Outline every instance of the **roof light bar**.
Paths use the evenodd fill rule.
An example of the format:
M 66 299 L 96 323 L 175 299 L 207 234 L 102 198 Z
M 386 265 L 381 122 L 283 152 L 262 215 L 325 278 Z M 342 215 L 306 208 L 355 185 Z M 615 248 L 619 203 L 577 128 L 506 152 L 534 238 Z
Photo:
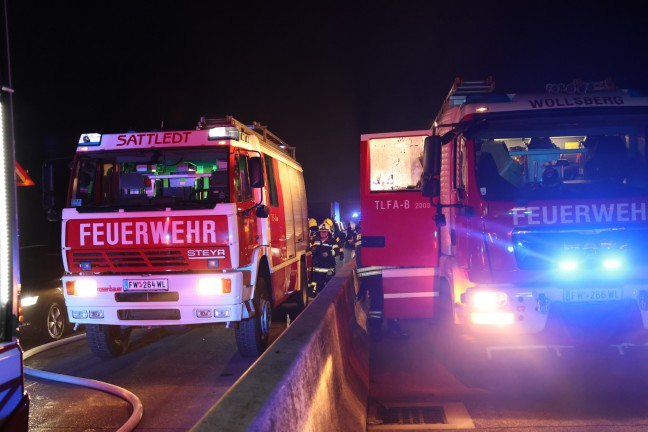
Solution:
M 223 139 L 230 139 L 239 140 L 240 135 L 239 130 L 235 127 L 227 126 L 229 127 L 217 127 L 209 129 L 208 136 L 210 140 Z

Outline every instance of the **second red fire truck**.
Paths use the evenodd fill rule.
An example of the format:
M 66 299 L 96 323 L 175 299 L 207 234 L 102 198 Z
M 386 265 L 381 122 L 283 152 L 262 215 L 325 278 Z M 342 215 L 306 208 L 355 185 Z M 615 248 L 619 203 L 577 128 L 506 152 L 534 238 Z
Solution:
M 386 318 L 414 315 L 446 320 L 464 340 L 486 349 L 485 354 L 523 348 L 557 351 L 590 342 L 620 350 L 645 343 L 648 326 L 648 168 L 648 98 L 634 92 L 616 89 L 611 81 L 591 83 L 576 81 L 567 85 L 548 85 L 544 94 L 497 93 L 491 80 L 467 82 L 456 80 L 430 131 L 362 137 L 363 271 L 375 267 L 382 275 Z M 431 199 L 425 203 L 415 198 L 414 190 Z M 393 152 L 388 161 L 381 159 L 381 152 Z
M 75 157 L 67 202 L 62 212 L 62 252 L 66 275 L 62 278 L 70 322 L 85 325 L 89 346 L 96 355 L 104 358 L 125 353 L 132 328 L 139 326 L 160 326 L 211 323 L 234 325 L 239 352 L 245 356 L 258 356 L 268 345 L 273 309 L 292 297 L 302 309 L 307 304 L 308 252 L 307 206 L 302 169 L 294 157 L 295 150 L 258 123 L 249 127 L 228 116 L 224 119 L 201 119 L 196 130 L 111 134 L 82 134 Z

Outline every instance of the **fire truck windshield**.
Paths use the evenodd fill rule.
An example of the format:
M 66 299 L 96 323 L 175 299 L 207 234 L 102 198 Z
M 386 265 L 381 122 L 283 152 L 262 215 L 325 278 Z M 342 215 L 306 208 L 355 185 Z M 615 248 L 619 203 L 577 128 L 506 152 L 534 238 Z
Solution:
M 74 164 L 69 205 L 83 211 L 103 211 L 111 209 L 139 209 L 143 207 L 160 208 L 210 208 L 220 202 L 229 202 L 228 154 L 226 149 L 157 149 L 135 152 L 96 152 L 80 154 Z
M 474 157 L 479 193 L 487 200 L 566 199 L 586 198 L 608 196 L 634 196 L 648 193 L 648 181 L 646 135 L 648 123 L 634 123 L 623 126 L 583 127 L 568 130 L 564 128 L 557 129 L 530 127 L 525 133 L 519 130 L 509 131 L 489 127 L 472 136 L 468 142 L 474 143 Z M 464 154 L 467 148 L 466 144 L 458 147 L 458 168 L 465 172 L 467 165 Z

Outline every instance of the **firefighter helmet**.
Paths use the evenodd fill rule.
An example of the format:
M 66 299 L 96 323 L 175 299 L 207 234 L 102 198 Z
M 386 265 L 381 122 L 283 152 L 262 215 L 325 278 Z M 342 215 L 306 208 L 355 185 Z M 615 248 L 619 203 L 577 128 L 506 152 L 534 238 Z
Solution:
M 322 223 L 319 227 L 319 231 L 325 231 L 329 233 L 331 233 L 331 227 L 326 223 Z
M 332 219 L 330 218 L 325 218 L 323 222 L 327 224 L 330 228 L 333 228 L 334 225 Z
M 318 225 L 316 219 L 312 218 L 309 218 L 308 223 L 309 228 L 317 227 Z

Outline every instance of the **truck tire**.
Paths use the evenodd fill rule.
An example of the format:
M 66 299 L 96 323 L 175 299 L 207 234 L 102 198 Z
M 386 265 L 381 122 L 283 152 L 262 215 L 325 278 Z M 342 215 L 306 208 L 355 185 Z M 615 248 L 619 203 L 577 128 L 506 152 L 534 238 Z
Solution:
M 116 357 L 124 354 L 127 350 L 131 329 L 127 328 L 123 329 L 119 326 L 115 325 L 108 325 L 88 324 L 86 327 L 86 336 L 90 350 L 98 357 L 107 358 Z
M 254 317 L 241 321 L 235 331 L 237 345 L 240 355 L 244 357 L 258 357 L 263 353 L 269 344 L 270 334 L 270 329 L 272 321 L 272 303 L 268 292 L 266 279 L 261 275 L 257 281 L 255 292 L 254 304 L 256 313 Z

